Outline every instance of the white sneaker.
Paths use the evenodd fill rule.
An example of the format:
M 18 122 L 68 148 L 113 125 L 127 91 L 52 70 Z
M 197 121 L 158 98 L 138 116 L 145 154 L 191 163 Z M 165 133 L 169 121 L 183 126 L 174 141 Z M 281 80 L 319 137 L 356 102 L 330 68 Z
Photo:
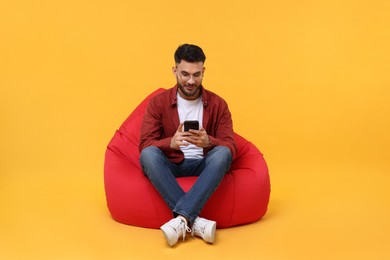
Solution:
M 197 217 L 192 227 L 192 236 L 196 235 L 202 237 L 205 241 L 209 243 L 213 243 L 215 238 L 216 225 L 215 221 L 208 220 L 204 218 Z
M 160 227 L 169 245 L 171 246 L 175 245 L 180 237 L 181 236 L 183 237 L 183 241 L 185 240 L 186 232 L 191 232 L 191 230 L 187 225 L 186 220 L 182 217 L 179 216 L 173 219 L 172 219 Z

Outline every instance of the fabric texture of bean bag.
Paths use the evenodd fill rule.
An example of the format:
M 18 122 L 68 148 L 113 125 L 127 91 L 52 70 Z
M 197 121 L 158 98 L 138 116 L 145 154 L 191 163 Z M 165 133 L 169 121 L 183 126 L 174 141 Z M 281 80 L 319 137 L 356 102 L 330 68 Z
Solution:
M 140 134 L 140 128 L 147 105 L 150 98 L 165 89 L 157 89 L 141 102 L 115 133 L 106 150 L 104 168 L 104 182 L 108 209 L 113 219 L 124 224 L 149 228 L 158 228 L 172 218 L 172 213 L 164 201 L 154 187 L 143 173 L 139 160 L 140 153 L 138 149 Z M 229 171 L 225 176 L 220 185 L 207 202 L 201 213 L 202 217 L 216 221 L 218 229 L 255 222 L 263 217 L 267 211 L 270 194 L 270 181 L 267 166 L 262 154 L 252 143 L 235 133 L 235 139 L 237 144 L 238 152 L 232 163 Z M 187 191 L 191 188 L 197 177 L 186 177 L 177 179 L 183 190 Z

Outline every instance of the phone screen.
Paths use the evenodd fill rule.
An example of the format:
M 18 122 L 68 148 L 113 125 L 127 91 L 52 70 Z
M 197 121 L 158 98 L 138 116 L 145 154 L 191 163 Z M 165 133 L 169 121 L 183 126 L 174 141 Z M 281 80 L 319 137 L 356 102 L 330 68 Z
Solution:
M 199 130 L 199 122 L 196 120 L 188 120 L 184 122 L 184 131 L 189 131 L 191 129 Z

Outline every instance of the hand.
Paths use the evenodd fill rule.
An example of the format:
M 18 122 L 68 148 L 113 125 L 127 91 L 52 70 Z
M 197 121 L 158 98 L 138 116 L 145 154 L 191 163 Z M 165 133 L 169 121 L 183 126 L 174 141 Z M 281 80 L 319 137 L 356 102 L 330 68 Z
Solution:
M 188 137 L 192 135 L 190 132 L 184 132 L 183 129 L 183 124 L 185 123 L 181 123 L 177 129 L 177 130 L 171 140 L 170 146 L 171 148 L 176 150 L 180 150 L 180 146 L 187 146 L 189 145 L 188 141 Z
M 192 134 L 185 139 L 185 140 L 201 148 L 206 148 L 210 146 L 210 140 L 208 135 L 205 129 L 203 127 L 199 130 L 190 129 L 189 132 Z
M 206 148 L 210 146 L 210 141 L 206 131 L 203 127 L 199 130 L 195 130 L 191 129 L 188 131 L 183 131 L 183 124 L 185 123 L 181 123 L 178 128 L 174 136 L 172 137 L 170 145 L 171 148 L 176 150 L 180 150 L 180 146 L 188 146 L 189 144 L 190 143 L 195 145 L 201 148 Z

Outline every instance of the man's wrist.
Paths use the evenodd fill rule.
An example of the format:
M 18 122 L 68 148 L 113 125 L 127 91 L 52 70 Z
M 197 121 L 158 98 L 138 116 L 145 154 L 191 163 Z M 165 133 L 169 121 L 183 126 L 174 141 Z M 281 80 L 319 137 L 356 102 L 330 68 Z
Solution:
M 207 148 L 211 147 L 211 141 L 209 135 L 208 137 L 208 142 L 206 146 L 206 147 L 203 148 Z

